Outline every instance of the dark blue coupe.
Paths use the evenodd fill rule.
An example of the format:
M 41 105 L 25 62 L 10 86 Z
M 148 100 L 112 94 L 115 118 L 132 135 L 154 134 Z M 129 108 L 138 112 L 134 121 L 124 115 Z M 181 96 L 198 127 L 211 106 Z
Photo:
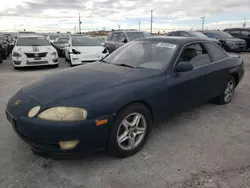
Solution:
M 164 121 L 171 115 L 211 100 L 220 104 L 226 104 L 231 101 L 236 87 L 244 75 L 244 64 L 240 56 L 227 53 L 217 45 L 204 39 L 171 37 L 155 37 L 130 42 L 115 51 L 107 57 L 100 61 L 69 69 L 58 73 L 23 88 L 11 97 L 7 105 L 6 114 L 14 129 L 21 138 L 29 143 L 34 151 L 39 153 L 60 154 L 76 153 L 89 150 L 105 149 L 111 154 L 118 157 L 124 157 L 132 155 L 142 148 L 146 141 L 153 124 Z

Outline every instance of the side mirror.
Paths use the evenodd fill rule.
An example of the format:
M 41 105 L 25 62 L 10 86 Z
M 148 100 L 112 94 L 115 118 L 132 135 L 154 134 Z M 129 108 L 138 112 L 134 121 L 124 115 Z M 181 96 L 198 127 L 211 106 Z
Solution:
M 121 42 L 125 43 L 129 42 L 128 41 L 126 38 Z
M 109 53 L 107 48 L 106 48 L 101 52 L 104 54 Z
M 185 72 L 193 70 L 193 65 L 190 63 L 186 61 L 180 61 L 175 68 L 175 71 L 178 72 Z

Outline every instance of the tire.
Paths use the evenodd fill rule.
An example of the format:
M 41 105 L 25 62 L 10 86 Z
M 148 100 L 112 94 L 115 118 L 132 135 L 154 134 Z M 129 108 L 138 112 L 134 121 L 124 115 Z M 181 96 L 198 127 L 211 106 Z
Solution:
M 136 153 L 143 147 L 146 142 L 152 127 L 152 116 L 149 110 L 142 104 L 132 104 L 125 108 L 119 113 L 118 113 L 116 118 L 112 126 L 109 136 L 107 146 L 107 150 L 109 154 L 115 157 L 122 158 L 130 156 Z M 127 126 L 130 124 L 122 123 L 125 119 L 132 125 L 134 120 L 135 120 L 135 117 L 140 117 L 138 122 L 139 122 L 137 127 L 134 123 L 134 127 Z M 126 139 L 125 140 L 118 143 L 118 137 Z M 131 149 L 130 145 L 134 145 Z M 144 126 L 144 130 L 143 132 L 143 128 Z
M 230 103 L 233 97 L 236 86 L 236 82 L 233 76 L 229 76 L 228 80 L 225 85 L 223 89 L 223 91 L 220 95 L 220 96 L 214 99 L 215 103 L 219 105 L 224 105 Z M 229 97 L 226 97 L 227 96 Z
M 4 61 L 1 59 L 0 62 L 0 64 Z

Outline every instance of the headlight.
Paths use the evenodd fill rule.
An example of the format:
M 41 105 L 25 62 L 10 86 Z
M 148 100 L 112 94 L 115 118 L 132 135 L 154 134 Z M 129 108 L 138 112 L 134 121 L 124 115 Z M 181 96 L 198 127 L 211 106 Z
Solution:
M 233 46 L 235 43 L 231 41 L 226 41 L 226 42 L 229 46 Z
M 50 54 L 56 56 L 57 54 L 57 52 L 53 52 Z
M 17 52 L 13 52 L 12 55 L 14 57 L 21 57 L 22 55 L 21 54 Z
M 74 49 L 72 49 L 72 53 L 75 54 L 80 54 L 82 53 Z
M 46 120 L 57 121 L 81 121 L 86 119 L 87 117 L 87 112 L 85 109 L 73 107 L 52 107 L 54 108 L 50 108 L 42 112 L 38 115 L 38 118 Z
M 36 106 L 34 107 L 29 111 L 28 116 L 30 118 L 35 117 L 38 113 L 40 110 L 40 106 Z

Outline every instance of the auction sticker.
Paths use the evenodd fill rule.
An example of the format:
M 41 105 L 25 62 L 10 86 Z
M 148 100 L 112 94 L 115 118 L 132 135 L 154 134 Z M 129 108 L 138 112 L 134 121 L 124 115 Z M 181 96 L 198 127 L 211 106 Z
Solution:
M 168 48 L 175 49 L 177 45 L 172 44 L 168 43 L 159 43 L 155 46 L 159 47 L 163 47 Z

